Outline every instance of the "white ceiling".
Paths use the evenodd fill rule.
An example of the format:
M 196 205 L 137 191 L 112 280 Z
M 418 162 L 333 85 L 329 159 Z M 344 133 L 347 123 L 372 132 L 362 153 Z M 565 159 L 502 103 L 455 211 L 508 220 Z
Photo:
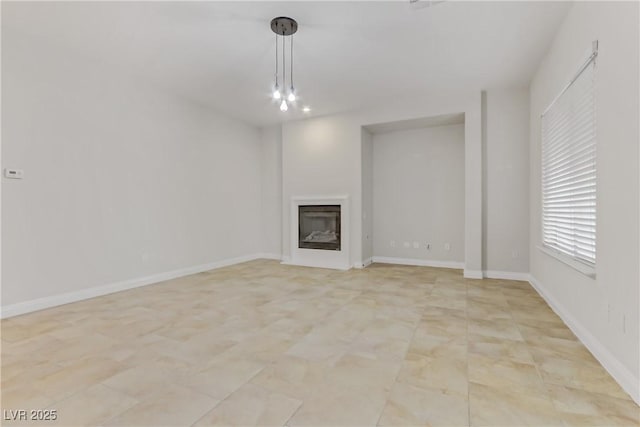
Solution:
M 450 114 L 412 119 L 383 123 L 379 123 L 363 126 L 368 131 L 373 134 L 381 134 L 399 131 L 418 129 L 432 127 L 452 125 L 461 124 L 465 124 L 465 117 L 464 113 L 453 113 L 455 114 Z
M 295 82 L 304 104 L 312 107 L 311 115 L 328 114 L 353 109 L 393 97 L 454 90 L 474 90 L 527 85 L 569 7 L 566 2 L 445 2 L 427 8 L 413 9 L 406 0 L 386 2 L 2 2 L 2 30 L 19 31 L 74 50 L 86 57 L 94 57 L 149 80 L 196 101 L 253 124 L 262 125 L 303 117 L 299 107 L 282 114 L 269 98 L 273 79 L 275 38 L 268 25 L 272 18 L 283 15 L 292 17 L 299 22 L 299 32 L 294 36 Z

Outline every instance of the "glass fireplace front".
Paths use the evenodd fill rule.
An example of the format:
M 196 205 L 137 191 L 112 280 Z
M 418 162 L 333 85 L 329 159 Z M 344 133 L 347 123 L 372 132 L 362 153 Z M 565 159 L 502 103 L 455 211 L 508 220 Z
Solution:
M 340 226 L 341 222 L 340 205 L 299 205 L 299 248 L 333 250 L 341 250 Z

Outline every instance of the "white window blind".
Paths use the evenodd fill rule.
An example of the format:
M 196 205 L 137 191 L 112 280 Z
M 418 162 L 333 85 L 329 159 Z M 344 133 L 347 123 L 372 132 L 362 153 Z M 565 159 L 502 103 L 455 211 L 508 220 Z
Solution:
M 596 260 L 596 134 L 594 88 L 594 61 L 597 51 L 594 52 L 579 73 L 544 113 L 542 117 L 542 219 L 543 245 L 590 266 L 595 266 Z

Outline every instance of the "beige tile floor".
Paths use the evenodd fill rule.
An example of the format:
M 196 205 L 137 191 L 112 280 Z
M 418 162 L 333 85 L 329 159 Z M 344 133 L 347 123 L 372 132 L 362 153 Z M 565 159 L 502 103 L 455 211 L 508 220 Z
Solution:
M 464 280 L 460 271 L 419 267 L 373 265 L 366 269 L 344 272 L 279 265 L 276 261 L 260 260 L 63 306 L 2 321 L 2 409 L 56 409 L 59 419 L 41 425 L 161 426 L 255 425 L 292 426 L 392 425 L 493 426 L 596 426 L 639 425 L 639 409 L 527 283 L 501 280 Z M 4 420 L 3 425 L 28 425 Z

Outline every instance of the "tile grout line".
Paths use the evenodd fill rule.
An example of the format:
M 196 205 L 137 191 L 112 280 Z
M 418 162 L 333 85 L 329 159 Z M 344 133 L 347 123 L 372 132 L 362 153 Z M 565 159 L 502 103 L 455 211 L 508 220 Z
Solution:
M 305 400 L 301 400 L 301 403 L 291 415 L 291 416 L 287 418 L 287 419 L 283 424 L 284 427 L 288 427 L 289 425 L 289 423 L 295 416 L 303 407 L 305 402 L 303 401 Z
M 253 375 L 244 383 L 230 393 L 222 399 L 218 401 L 215 405 L 209 409 L 200 417 L 193 422 L 190 426 L 192 427 L 196 425 L 200 421 L 209 413 L 219 407 L 222 403 L 226 401 L 241 388 L 246 385 L 254 378 L 266 368 L 270 364 L 267 364 L 259 370 Z M 203 393 L 189 386 L 181 385 L 194 392 L 199 393 L 211 398 L 215 399 L 216 398 L 206 393 Z
M 545 398 L 551 403 L 552 407 L 557 414 L 561 423 L 563 423 L 562 412 L 558 408 L 556 404 L 549 394 L 548 384 L 544 380 L 539 368 L 538 363 L 534 357 L 533 353 L 530 351 L 529 344 L 522 331 L 519 323 L 513 315 L 513 309 L 511 304 L 505 295 L 505 299 L 509 308 L 509 313 L 516 328 L 521 336 L 532 361 L 539 379 L 540 379 L 542 385 L 545 392 Z
M 359 290 L 357 295 L 354 296 L 345 303 L 339 306 L 334 310 L 326 314 L 323 318 L 323 320 L 327 319 L 331 315 L 336 313 L 343 309 L 347 304 L 363 294 L 363 291 Z M 294 417 L 303 407 L 305 402 L 304 400 L 300 400 L 301 404 L 285 422 L 283 425 L 288 427 L 288 424 Z M 278 394 L 282 394 L 293 399 L 296 398 L 282 393 L 278 391 L 265 386 L 254 384 L 255 385 Z M 301 336 L 300 340 L 307 336 L 312 332 L 313 328 L 311 328 L 307 333 Z M 284 354 L 297 344 L 292 344 L 283 354 Z M 273 360 L 270 364 L 275 365 L 277 361 Z M 296 291 L 291 291 L 285 295 L 291 294 Z M 257 374 L 256 375 L 246 382 L 249 383 Z M 340 288 L 347 291 L 351 289 L 345 288 Z
M 96 384 L 97 385 L 101 385 L 107 389 L 125 396 L 132 399 L 136 402 L 127 408 L 121 411 L 114 415 L 108 417 L 99 424 L 104 425 L 110 421 L 116 418 L 132 408 L 142 401 L 137 398 L 129 395 L 119 390 L 117 390 L 103 383 L 104 379 L 103 381 Z
M 404 356 L 401 362 L 393 382 L 391 385 L 391 389 L 389 390 L 389 394 L 382 409 L 378 418 L 375 425 L 379 427 L 380 420 L 388 404 L 393 388 L 397 382 L 399 376 L 407 356 L 411 347 L 411 345 L 415 337 L 416 332 L 422 320 L 423 313 L 426 309 L 426 305 L 421 311 L 420 317 L 416 323 L 411 338 L 408 343 Z M 431 295 L 428 295 L 427 298 Z
M 191 427 L 195 426 L 198 422 L 204 418 L 208 413 L 215 409 L 219 406 L 238 390 L 243 386 L 251 382 L 251 380 L 260 374 L 267 366 L 274 365 L 277 361 L 272 360 L 252 376 L 243 384 L 223 399 L 221 400 L 193 423 Z M 331 315 L 336 313 L 344 307 L 344 305 L 340 305 L 333 310 L 326 314 L 322 319 L 325 320 Z M 302 403 L 287 421 L 288 422 L 300 409 L 304 405 L 304 401 L 301 401 Z M 282 295 L 284 297 L 291 294 L 295 292 L 295 289 Z M 301 337 L 302 339 L 312 332 L 310 331 Z M 277 393 L 277 391 L 267 388 L 265 389 L 273 391 Z M 289 349 L 295 345 L 293 343 Z M 269 303 L 267 303 L 261 305 L 265 305 Z M 285 351 L 283 354 L 287 353 Z M 323 293 L 321 296 L 325 294 Z M 204 394 L 208 396 L 208 394 Z

